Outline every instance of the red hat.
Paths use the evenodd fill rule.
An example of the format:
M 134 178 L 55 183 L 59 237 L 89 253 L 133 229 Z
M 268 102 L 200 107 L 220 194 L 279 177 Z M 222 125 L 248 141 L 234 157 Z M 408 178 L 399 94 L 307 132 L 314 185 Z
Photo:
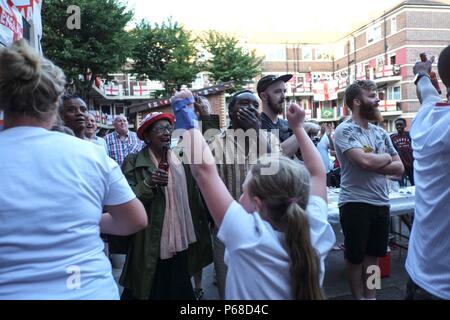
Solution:
M 143 135 L 144 133 L 147 129 L 149 127 L 154 123 L 158 121 L 163 119 L 168 120 L 172 125 L 174 122 L 175 118 L 172 114 L 159 112 L 154 112 L 147 114 L 141 122 L 141 123 L 137 131 L 137 135 L 139 139 L 143 140 L 144 139 Z

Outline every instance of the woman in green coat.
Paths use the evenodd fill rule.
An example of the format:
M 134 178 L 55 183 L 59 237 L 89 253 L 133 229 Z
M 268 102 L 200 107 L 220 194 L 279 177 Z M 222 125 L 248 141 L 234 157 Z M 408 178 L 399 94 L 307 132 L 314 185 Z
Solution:
M 212 249 L 207 217 L 207 210 L 203 203 L 200 193 L 190 173 L 172 150 L 168 149 L 170 147 L 174 118 L 172 114 L 155 112 L 145 116 L 137 133 L 139 138 L 148 145 L 138 153 L 129 155 L 124 161 L 122 168 L 124 174 L 137 197 L 145 206 L 149 222 L 147 228 L 131 236 L 129 240 L 127 257 L 119 283 L 124 287 L 122 299 L 137 299 L 176 300 L 194 299 L 194 294 L 190 278 L 193 274 L 212 262 Z M 164 152 L 167 152 L 168 171 L 157 169 Z

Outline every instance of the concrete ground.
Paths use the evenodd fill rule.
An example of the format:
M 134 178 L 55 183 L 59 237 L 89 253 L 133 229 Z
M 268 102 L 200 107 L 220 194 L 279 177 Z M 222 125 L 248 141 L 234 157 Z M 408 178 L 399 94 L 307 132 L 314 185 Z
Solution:
M 351 300 L 352 298 L 345 272 L 345 266 L 343 250 L 332 250 L 328 255 L 325 262 L 326 269 L 323 287 L 327 299 L 336 300 Z M 403 300 L 405 293 L 406 284 L 408 277 L 405 268 L 406 250 L 393 246 L 391 251 L 390 268 L 390 276 L 381 280 L 381 289 L 377 291 L 377 300 Z M 208 300 L 218 300 L 219 298 L 217 287 L 214 283 L 214 269 L 212 264 L 203 270 L 203 280 L 202 285 L 205 292 L 203 299 Z M 343 244 L 343 236 L 341 232 L 340 225 L 333 225 L 337 239 L 336 245 Z M 120 269 L 113 268 L 113 274 L 117 280 L 120 275 Z M 398 231 L 398 219 L 394 219 L 392 224 L 394 230 Z M 394 240 L 406 245 L 406 240 L 401 240 L 397 236 Z M 405 232 L 405 226 L 403 225 L 403 232 Z

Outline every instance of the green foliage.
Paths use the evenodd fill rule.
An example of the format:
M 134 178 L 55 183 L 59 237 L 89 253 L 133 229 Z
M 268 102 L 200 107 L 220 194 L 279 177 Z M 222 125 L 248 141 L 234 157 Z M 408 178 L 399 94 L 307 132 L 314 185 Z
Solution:
M 235 87 L 239 89 L 246 84 L 252 81 L 253 78 L 261 73 L 263 57 L 257 57 L 254 51 L 250 52 L 246 52 L 243 48 L 239 46 L 237 39 L 231 36 L 214 31 L 208 31 L 202 42 L 204 47 L 212 57 L 205 62 L 204 69 L 207 71 L 211 72 L 213 80 L 217 82 L 235 81 Z
M 70 85 L 75 91 L 85 97 L 96 75 L 105 75 L 119 70 L 124 66 L 129 55 L 132 39 L 124 28 L 133 19 L 133 13 L 126 10 L 126 5 L 116 0 L 48 0 L 44 2 L 43 17 L 43 47 L 44 55 L 63 69 Z M 67 21 L 72 14 L 66 11 L 71 4 L 80 7 L 81 15 L 81 28 L 72 30 L 67 27 Z M 79 79 L 79 75 L 85 75 L 89 69 L 93 75 L 90 81 Z
M 158 80 L 165 84 L 166 93 L 170 93 L 173 88 L 179 89 L 183 85 L 188 85 L 195 80 L 197 74 L 200 70 L 197 61 L 198 52 L 196 48 L 190 32 L 170 19 L 160 25 L 156 24 L 153 27 L 148 21 L 142 21 L 132 33 L 135 45 L 132 51 L 131 57 L 133 61 L 133 67 L 132 72 L 139 78 L 143 79 Z

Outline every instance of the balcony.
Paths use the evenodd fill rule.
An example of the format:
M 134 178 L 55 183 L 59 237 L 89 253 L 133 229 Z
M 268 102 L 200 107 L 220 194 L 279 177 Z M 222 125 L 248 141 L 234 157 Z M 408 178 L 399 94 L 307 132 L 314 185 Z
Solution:
M 394 64 L 396 65 L 387 65 L 379 66 L 376 70 L 375 75 L 374 73 L 374 78 L 377 79 L 389 77 L 399 76 L 400 74 L 400 65 Z
M 395 112 L 400 111 L 401 113 L 401 110 L 398 104 L 399 101 L 397 100 L 382 100 L 379 102 L 379 106 L 378 108 L 382 113 L 385 112 Z

